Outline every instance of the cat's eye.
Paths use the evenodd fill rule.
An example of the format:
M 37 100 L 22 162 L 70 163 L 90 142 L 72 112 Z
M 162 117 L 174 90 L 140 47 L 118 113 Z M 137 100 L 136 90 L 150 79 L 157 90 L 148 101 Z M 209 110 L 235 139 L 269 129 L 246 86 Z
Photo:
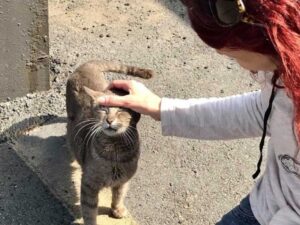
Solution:
M 97 105 L 96 108 L 97 111 L 102 111 L 108 113 L 108 107 L 106 107 L 102 105 Z
M 128 112 L 129 109 L 124 107 L 119 107 L 118 112 Z

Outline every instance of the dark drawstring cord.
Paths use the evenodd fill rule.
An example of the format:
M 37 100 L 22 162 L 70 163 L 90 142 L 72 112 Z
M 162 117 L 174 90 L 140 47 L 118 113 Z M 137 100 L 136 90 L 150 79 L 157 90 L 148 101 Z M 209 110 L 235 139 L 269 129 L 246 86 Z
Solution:
M 260 155 L 257 165 L 257 169 L 255 173 L 252 176 L 253 179 L 257 178 L 257 177 L 259 174 L 263 156 L 263 149 L 266 133 L 267 129 L 267 125 L 268 119 L 270 115 L 272 107 L 272 104 L 275 97 L 275 93 L 276 83 L 275 85 L 276 79 L 275 77 L 275 83 L 274 81 L 271 95 L 269 100 L 269 104 L 264 116 L 263 132 L 261 140 L 259 145 Z

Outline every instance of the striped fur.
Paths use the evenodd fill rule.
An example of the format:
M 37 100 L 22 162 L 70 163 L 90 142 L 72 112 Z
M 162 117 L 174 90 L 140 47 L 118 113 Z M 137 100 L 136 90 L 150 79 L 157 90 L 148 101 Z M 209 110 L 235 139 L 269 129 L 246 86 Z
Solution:
M 103 108 L 96 104 L 96 99 L 102 95 L 114 95 L 118 93 L 106 90 L 108 83 L 104 77 L 104 72 L 121 72 L 148 79 L 152 77 L 152 71 L 135 67 L 108 62 L 90 61 L 80 66 L 69 78 L 67 84 L 66 96 L 67 112 L 68 116 L 67 133 L 68 143 L 76 159 L 82 167 L 81 194 L 81 206 L 83 219 L 85 225 L 97 225 L 96 221 L 98 209 L 98 194 L 101 189 L 109 186 L 112 190 L 112 215 L 117 218 L 121 218 L 125 216 L 127 211 L 124 205 L 124 200 L 128 187 L 128 183 L 135 173 L 137 169 L 140 150 L 139 136 L 136 127 L 141 115 L 128 109 L 119 108 L 115 107 Z

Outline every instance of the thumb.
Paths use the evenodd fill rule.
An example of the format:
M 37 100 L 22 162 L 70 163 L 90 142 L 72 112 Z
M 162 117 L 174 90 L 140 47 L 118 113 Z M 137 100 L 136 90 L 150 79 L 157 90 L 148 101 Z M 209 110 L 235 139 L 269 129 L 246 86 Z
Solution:
M 121 96 L 102 96 L 98 98 L 97 101 L 100 105 L 109 106 L 115 106 L 122 107 L 127 105 L 127 102 L 125 97 Z

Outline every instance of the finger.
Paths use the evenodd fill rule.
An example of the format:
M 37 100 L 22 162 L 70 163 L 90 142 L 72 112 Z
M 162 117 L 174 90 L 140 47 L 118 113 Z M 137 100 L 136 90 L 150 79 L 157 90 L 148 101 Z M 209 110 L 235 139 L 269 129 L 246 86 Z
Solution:
M 113 106 L 124 107 L 128 106 L 128 102 L 126 98 L 127 97 L 117 96 L 102 96 L 98 98 L 97 101 L 100 105 L 107 106 Z
M 132 85 L 132 81 L 130 80 L 113 80 L 109 85 L 107 88 L 109 90 L 113 88 L 124 89 L 122 90 L 129 91 L 131 89 Z

